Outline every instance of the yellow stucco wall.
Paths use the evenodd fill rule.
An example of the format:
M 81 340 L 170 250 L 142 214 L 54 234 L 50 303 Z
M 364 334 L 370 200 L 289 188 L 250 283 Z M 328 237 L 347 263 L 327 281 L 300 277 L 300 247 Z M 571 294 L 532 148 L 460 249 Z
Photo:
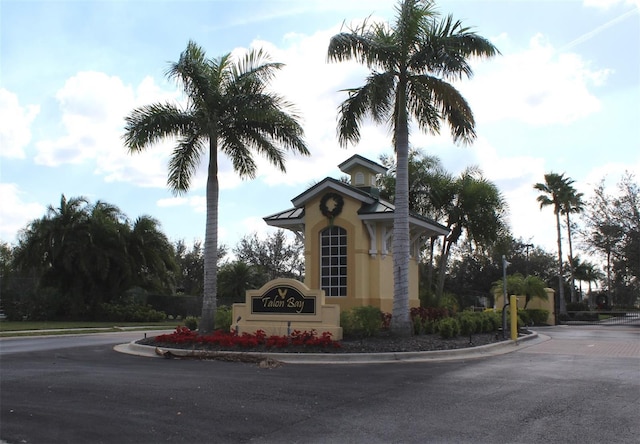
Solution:
M 547 301 L 539 298 L 532 298 L 527 307 L 527 309 L 543 309 L 548 311 L 547 324 L 551 325 L 555 325 L 556 321 L 555 316 L 554 303 L 555 293 L 553 289 L 545 288 L 548 299 Z M 496 309 L 502 309 L 503 305 L 503 297 L 502 293 L 496 293 L 494 295 L 496 302 Z M 526 301 L 526 296 L 517 296 L 518 305 L 518 309 L 524 309 Z
M 326 297 L 327 304 L 337 304 L 344 310 L 357 306 L 373 305 L 385 312 L 392 313 L 394 284 L 393 273 L 393 258 L 390 252 L 382 256 L 383 231 L 380 222 L 376 226 L 376 233 L 378 252 L 374 256 L 369 252 L 371 244 L 368 231 L 356 212 L 362 207 L 360 202 L 343 194 L 344 205 L 341 214 L 334 218 L 332 224 L 346 230 L 347 236 L 347 297 Z M 305 203 L 305 284 L 310 288 L 320 288 L 320 232 L 330 225 L 330 220 L 319 211 L 319 203 L 323 196 L 318 196 Z M 413 257 L 410 262 L 410 307 L 419 306 L 418 288 L 419 284 L 417 263 Z

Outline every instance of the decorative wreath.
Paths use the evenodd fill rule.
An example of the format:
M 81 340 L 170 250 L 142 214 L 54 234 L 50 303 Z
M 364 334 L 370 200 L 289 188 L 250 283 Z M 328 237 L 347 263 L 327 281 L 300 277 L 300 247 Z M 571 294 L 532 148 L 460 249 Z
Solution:
M 332 219 L 339 215 L 343 209 L 344 201 L 341 195 L 331 192 L 323 196 L 320 202 L 320 210 L 323 215 L 328 218 Z M 329 201 L 333 201 L 333 208 L 330 210 L 328 205 Z

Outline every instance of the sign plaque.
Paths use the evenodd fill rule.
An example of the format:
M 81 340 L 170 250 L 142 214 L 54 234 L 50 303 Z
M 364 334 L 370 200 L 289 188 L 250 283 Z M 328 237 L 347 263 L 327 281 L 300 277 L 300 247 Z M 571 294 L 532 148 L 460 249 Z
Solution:
M 306 296 L 292 286 L 282 285 L 278 285 L 270 288 L 261 295 L 251 295 L 251 314 L 259 313 L 266 314 L 291 314 L 316 315 L 316 296 Z

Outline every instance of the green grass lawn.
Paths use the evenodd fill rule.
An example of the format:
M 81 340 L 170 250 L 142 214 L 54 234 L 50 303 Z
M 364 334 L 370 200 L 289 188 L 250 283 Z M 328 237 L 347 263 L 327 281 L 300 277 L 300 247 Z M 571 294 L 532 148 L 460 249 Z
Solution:
M 182 325 L 182 321 L 175 320 L 159 322 L 151 322 L 147 323 L 141 322 L 100 322 L 78 321 L 62 321 L 58 322 L 50 321 L 35 322 L 31 321 L 8 321 L 4 320 L 0 322 L 0 336 L 18 336 L 38 334 L 65 334 L 72 333 L 74 329 L 83 329 L 81 333 L 117 331 L 122 331 L 122 327 L 140 327 L 145 330 L 151 327 L 156 327 L 159 329 L 172 329 L 178 325 Z M 45 332 L 41 330 L 64 330 L 60 332 Z M 31 331 L 38 331 L 32 334 Z

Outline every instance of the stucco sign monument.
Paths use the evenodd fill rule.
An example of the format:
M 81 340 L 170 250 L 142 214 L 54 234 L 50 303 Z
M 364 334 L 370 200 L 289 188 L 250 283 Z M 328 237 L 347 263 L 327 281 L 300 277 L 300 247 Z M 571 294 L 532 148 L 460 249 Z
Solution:
M 339 323 L 340 311 L 360 306 L 374 306 L 385 312 L 393 312 L 393 261 L 392 243 L 395 206 L 381 197 L 376 178 L 387 171 L 386 167 L 356 154 L 338 165 L 342 172 L 350 176 L 349 182 L 327 177 L 292 199 L 293 207 L 263 218 L 267 225 L 292 231 L 304 245 L 304 283 L 289 279 L 278 279 L 268 283 L 260 289 L 247 292 L 245 304 L 233 304 L 233 325 L 238 331 L 252 333 L 261 328 L 268 334 L 287 335 L 294 330 L 315 330 L 319 334 L 328 331 L 337 340 L 343 338 Z M 411 213 L 409 217 L 411 252 L 409 271 L 409 302 L 411 307 L 419 306 L 419 260 L 421 248 L 433 238 L 447 235 L 450 230 L 435 221 L 418 214 Z
M 302 282 L 292 279 L 276 279 L 269 282 L 257 290 L 246 291 L 245 304 L 233 304 L 233 327 L 240 334 L 245 333 L 253 333 L 258 330 L 263 330 L 268 335 L 289 335 L 293 330 L 308 331 L 314 330 L 319 334 L 330 331 L 334 340 L 342 340 L 342 329 L 339 325 L 340 310 L 337 304 L 325 304 L 325 295 L 323 290 L 311 290 Z

